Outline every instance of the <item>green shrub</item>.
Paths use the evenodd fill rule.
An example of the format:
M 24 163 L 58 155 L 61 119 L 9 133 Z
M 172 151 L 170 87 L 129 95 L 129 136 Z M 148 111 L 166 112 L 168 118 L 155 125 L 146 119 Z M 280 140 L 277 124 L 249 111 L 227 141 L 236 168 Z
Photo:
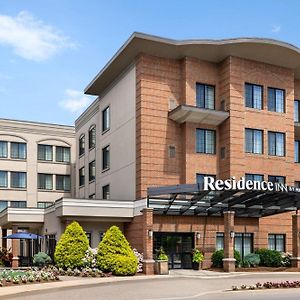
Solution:
M 260 256 L 258 254 L 254 253 L 250 253 L 245 256 L 243 261 L 242 264 L 245 267 L 255 267 L 259 265 L 260 263 Z
M 107 272 L 111 272 L 115 275 L 134 275 L 137 270 L 138 262 L 136 257 L 127 240 L 121 231 L 117 226 L 113 226 L 108 229 L 98 247 L 97 262 L 98 266 L 102 271 Z
M 40 267 L 43 267 L 48 265 L 52 263 L 52 260 L 49 255 L 44 252 L 38 252 L 38 253 L 34 255 L 33 260 L 33 265 Z
M 275 250 L 265 249 L 259 249 L 254 252 L 260 256 L 260 264 L 261 266 L 272 267 L 278 267 L 282 266 L 282 257 L 281 252 Z
M 193 251 L 192 256 L 192 262 L 195 263 L 200 263 L 204 260 L 204 256 L 201 251 L 195 248 Z
M 161 247 L 160 249 L 156 251 L 156 260 L 163 261 L 168 261 L 168 256 L 165 252 L 163 248 Z
M 222 268 L 223 266 L 224 251 L 222 248 L 221 250 L 217 250 L 213 253 L 211 259 L 213 268 L 214 267 Z M 234 250 L 234 257 L 236 260 L 235 265 L 238 266 L 241 264 L 241 258 L 240 253 L 236 250 Z
M 87 250 L 89 246 L 89 242 L 87 237 L 83 229 L 78 222 L 75 221 L 68 225 L 65 231 L 62 235 L 56 247 L 54 255 L 55 262 L 58 267 L 63 268 L 71 268 L 71 269 L 83 267 L 83 259 Z

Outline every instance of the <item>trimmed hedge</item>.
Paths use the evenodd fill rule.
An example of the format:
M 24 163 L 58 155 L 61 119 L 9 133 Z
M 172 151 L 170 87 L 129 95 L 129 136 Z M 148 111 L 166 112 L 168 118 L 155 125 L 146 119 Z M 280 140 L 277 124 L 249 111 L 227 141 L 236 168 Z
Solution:
M 56 265 L 61 268 L 69 268 L 73 269 L 76 268 L 80 268 L 84 266 L 83 258 L 85 257 L 85 254 L 89 247 L 89 242 L 87 237 L 83 229 L 78 222 L 74 221 L 74 222 L 67 226 L 58 243 L 55 250 L 54 257 Z
M 119 275 L 123 276 L 128 275 L 134 275 L 137 271 L 138 262 L 136 257 L 127 240 L 121 231 L 117 226 L 113 226 L 108 229 L 98 247 L 97 264 L 100 269 L 105 272 L 111 272 L 115 275 Z
M 278 267 L 282 266 L 283 262 L 282 256 L 281 252 L 274 250 L 267 249 L 261 248 L 263 249 L 258 249 L 254 252 L 260 256 L 260 264 L 261 266 L 272 267 Z
M 243 267 L 257 267 L 260 263 L 260 258 L 259 254 L 254 253 L 251 253 L 247 254 L 244 258 L 244 259 L 242 263 Z
M 33 264 L 34 266 L 43 267 L 48 265 L 52 263 L 52 260 L 50 256 L 44 252 L 38 252 L 38 253 L 34 255 L 33 260 Z
M 212 264 L 213 267 L 222 268 L 223 266 L 224 251 L 222 248 L 221 250 L 217 250 L 213 253 L 211 258 Z M 235 250 L 234 251 L 234 257 L 236 260 L 235 265 L 238 266 L 241 264 L 241 257 L 239 251 Z

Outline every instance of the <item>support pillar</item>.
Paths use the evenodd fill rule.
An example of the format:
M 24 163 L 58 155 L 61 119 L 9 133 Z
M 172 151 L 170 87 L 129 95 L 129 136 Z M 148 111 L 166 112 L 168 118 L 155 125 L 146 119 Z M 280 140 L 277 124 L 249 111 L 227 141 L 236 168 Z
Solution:
M 154 274 L 154 269 L 153 248 L 153 209 L 151 208 L 147 208 L 143 209 L 143 218 L 142 222 L 143 230 L 142 234 L 143 240 L 143 252 L 144 258 L 143 267 L 143 271 L 146 275 L 150 275 Z
M 2 248 L 8 249 L 7 248 L 7 239 L 3 239 L 3 237 L 7 236 L 7 229 L 2 229 Z
M 296 215 L 292 215 L 292 244 L 293 256 L 291 259 L 292 267 L 296 268 L 300 268 L 300 214 L 294 214 Z
M 12 263 L 12 267 L 15 268 L 19 267 L 19 256 L 18 258 L 19 253 L 19 249 L 20 241 L 17 239 L 12 239 L 12 252 L 13 256 Z M 13 234 L 18 232 L 18 228 L 17 225 L 13 225 L 12 228 L 12 232 Z
M 224 251 L 223 268 L 225 272 L 234 272 L 235 270 L 235 261 L 236 261 L 234 257 L 234 218 L 235 212 L 233 211 L 227 211 L 225 212 L 224 213 Z

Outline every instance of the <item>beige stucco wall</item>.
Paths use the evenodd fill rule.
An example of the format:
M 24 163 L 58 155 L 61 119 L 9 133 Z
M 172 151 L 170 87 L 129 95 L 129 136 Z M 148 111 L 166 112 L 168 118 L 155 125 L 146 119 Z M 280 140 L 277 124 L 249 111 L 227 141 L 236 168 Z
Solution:
M 76 161 L 76 197 L 83 198 L 88 198 L 91 194 L 95 193 L 97 199 L 102 199 L 102 186 L 110 184 L 110 199 L 121 200 L 135 200 L 136 154 L 136 144 L 135 140 L 136 122 L 135 118 L 136 112 L 135 100 L 136 86 L 135 66 L 133 66 L 121 76 L 103 96 L 99 97 L 77 121 L 75 125 L 76 129 L 77 150 Z M 110 169 L 102 173 L 102 148 L 110 144 Z M 102 134 L 102 111 L 108 106 L 110 106 L 110 130 Z M 88 134 L 89 128 L 96 123 L 96 148 L 89 151 L 88 147 Z M 93 183 L 88 181 L 88 164 L 96 158 L 96 179 Z M 85 133 L 85 154 L 78 158 L 78 138 Z M 79 177 L 78 179 L 79 169 L 84 166 L 85 168 L 85 187 L 78 187 Z

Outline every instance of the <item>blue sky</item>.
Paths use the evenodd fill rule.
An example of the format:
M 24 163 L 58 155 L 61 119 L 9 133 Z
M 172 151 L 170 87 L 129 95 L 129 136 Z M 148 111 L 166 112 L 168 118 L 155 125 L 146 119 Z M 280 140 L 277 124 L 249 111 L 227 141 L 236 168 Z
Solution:
M 219 1 L 165 0 L 123 0 L 117 1 L 85 0 L 0 0 L 0 118 L 9 118 L 67 124 L 73 124 L 80 112 L 94 99 L 83 95 L 83 89 L 134 31 L 142 32 L 177 39 L 200 38 L 209 38 L 213 39 L 239 37 L 267 37 L 282 40 L 300 47 L 299 22 L 300 1 L 284 0 Z

